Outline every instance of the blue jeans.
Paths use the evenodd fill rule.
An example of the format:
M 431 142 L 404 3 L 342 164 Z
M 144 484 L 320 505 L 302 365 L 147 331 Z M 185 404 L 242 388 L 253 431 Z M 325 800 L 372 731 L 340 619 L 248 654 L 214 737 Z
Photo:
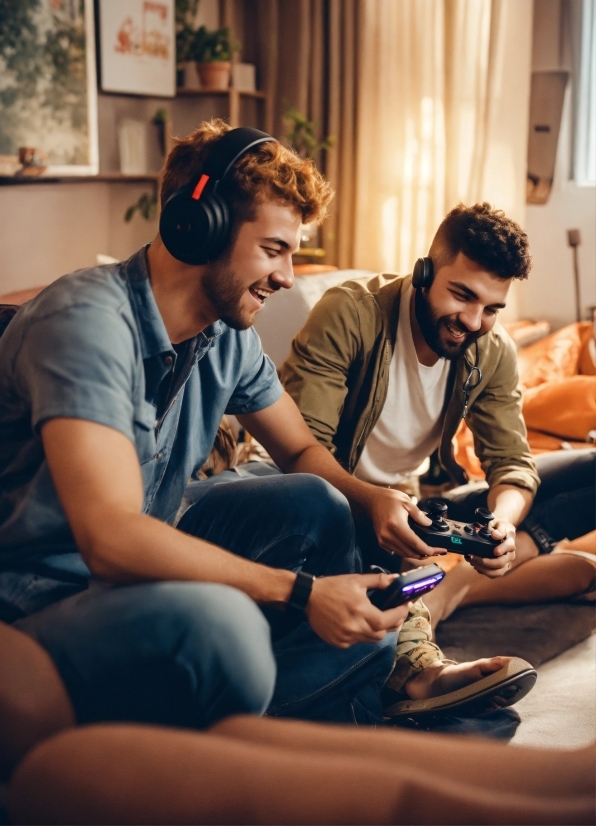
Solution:
M 397 635 L 389 633 L 381 642 L 356 644 L 347 649 L 335 648 L 317 637 L 303 617 L 258 607 L 244 593 L 218 584 L 165 582 L 116 587 L 93 582 L 89 588 L 17 621 L 14 625 L 37 639 L 53 658 L 71 696 L 80 723 L 101 720 L 130 720 L 201 728 L 233 713 L 250 713 L 342 722 L 376 723 L 382 720 L 380 690 L 392 669 Z M 246 479 L 231 471 L 188 486 L 187 509 L 177 528 L 214 543 L 244 557 L 274 567 L 306 570 L 319 576 L 360 571 L 361 563 L 355 546 L 350 510 L 345 498 L 320 478 L 304 474 Z

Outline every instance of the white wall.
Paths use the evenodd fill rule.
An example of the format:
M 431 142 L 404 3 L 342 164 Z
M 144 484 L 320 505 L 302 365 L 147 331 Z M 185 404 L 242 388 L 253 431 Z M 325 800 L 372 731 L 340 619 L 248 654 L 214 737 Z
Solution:
M 529 236 L 534 264 L 533 270 L 527 282 L 520 285 L 518 295 L 520 316 L 548 320 L 556 327 L 575 321 L 575 306 L 572 251 L 567 244 L 566 229 L 580 229 L 582 242 L 579 248 L 580 287 L 582 312 L 585 318 L 589 306 L 596 305 L 596 187 L 578 187 L 570 178 L 571 134 L 571 83 L 567 90 L 558 148 L 554 181 L 548 202 L 544 205 L 527 205 L 525 226 Z M 533 71 L 572 69 L 566 40 L 564 6 L 560 0 L 535 0 L 534 17 Z
M 45 284 L 72 270 L 94 265 L 98 252 L 124 260 L 142 245 L 152 240 L 157 231 L 157 220 L 147 221 L 136 214 L 130 223 L 125 223 L 123 217 L 127 207 L 135 203 L 141 194 L 151 191 L 152 184 L 80 182 L 76 183 L 47 183 L 0 186 L 0 294 Z M 201 120 L 214 116 L 227 117 L 228 111 L 219 99 L 197 98 L 164 99 L 104 94 L 98 94 L 98 120 L 100 151 L 100 172 L 114 172 L 119 170 L 117 126 L 122 117 L 138 118 L 150 123 L 158 108 L 166 107 L 173 117 L 175 134 L 184 135 L 192 131 Z M 196 24 L 216 28 L 219 24 L 219 0 L 200 0 Z M 149 149 L 149 169 L 156 172 L 161 166 L 156 129 L 152 128 Z
M 596 305 L 596 187 L 579 187 L 569 178 L 570 98 L 567 94 L 557 156 L 557 162 L 553 186 L 548 202 L 544 205 L 527 205 L 526 226 L 530 241 L 533 260 L 533 269 L 527 282 L 522 285 L 519 292 L 520 316 L 549 320 L 556 328 L 576 320 L 572 249 L 567 244 L 567 229 L 580 229 L 582 243 L 579 249 L 580 293 L 583 318 L 587 317 L 588 307 Z
M 157 229 L 157 221 L 146 222 L 137 215 L 127 225 L 123 219 L 124 212 L 150 185 L 132 184 L 79 183 L 9 185 L 0 188 L 0 293 L 46 284 L 75 269 L 94 265 L 98 252 L 120 258 L 126 258 L 136 249 L 153 238 Z

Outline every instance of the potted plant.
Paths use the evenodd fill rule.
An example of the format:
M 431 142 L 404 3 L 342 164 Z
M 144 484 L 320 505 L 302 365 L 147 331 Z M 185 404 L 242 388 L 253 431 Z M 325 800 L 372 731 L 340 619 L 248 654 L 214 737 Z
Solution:
M 283 104 L 283 120 L 286 131 L 285 136 L 289 146 L 293 149 L 303 158 L 315 159 L 320 151 L 329 149 L 335 144 L 335 137 L 329 135 L 320 141 L 317 135 L 318 127 L 316 122 L 308 119 L 305 115 L 284 99 Z M 311 256 L 315 258 L 324 257 L 324 251 L 319 248 L 320 232 L 319 228 L 314 222 L 302 226 L 300 244 L 301 248 L 309 250 Z
M 316 135 L 317 129 L 317 123 L 308 118 L 284 99 L 283 104 L 283 120 L 286 131 L 285 136 L 288 143 L 302 158 L 309 158 L 314 160 L 319 152 L 331 148 L 335 142 L 335 138 L 331 135 L 320 141 Z
M 199 0 L 176 0 L 175 28 L 176 30 L 176 55 L 177 77 L 177 86 L 189 85 L 185 80 L 185 64 L 195 61 L 190 57 L 196 32 L 194 28 L 194 22 L 197 12 Z
M 229 85 L 231 72 L 231 59 L 234 52 L 239 50 L 240 46 L 231 36 L 228 27 L 223 27 L 209 32 L 205 26 L 201 26 L 195 33 L 191 49 L 191 57 L 196 63 L 197 72 L 203 88 L 210 89 L 227 89 Z

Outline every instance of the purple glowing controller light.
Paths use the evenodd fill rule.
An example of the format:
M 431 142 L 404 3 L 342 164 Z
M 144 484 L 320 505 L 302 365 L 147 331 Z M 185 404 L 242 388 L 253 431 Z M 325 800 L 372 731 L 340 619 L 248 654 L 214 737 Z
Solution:
M 418 582 L 408 585 L 404 586 L 403 591 L 404 594 L 408 593 L 417 592 L 421 590 L 427 590 L 429 585 L 433 586 L 439 583 L 442 579 L 444 575 L 435 575 L 426 578 Z

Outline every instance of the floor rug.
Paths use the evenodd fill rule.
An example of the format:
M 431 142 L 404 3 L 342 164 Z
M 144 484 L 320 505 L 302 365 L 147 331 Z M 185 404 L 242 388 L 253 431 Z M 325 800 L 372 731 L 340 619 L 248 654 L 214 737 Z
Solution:
M 596 626 L 596 612 L 594 606 L 565 603 L 542 603 L 530 605 L 496 605 L 476 606 L 460 609 L 438 626 L 436 636 L 438 644 L 446 656 L 460 662 L 498 655 L 521 657 L 536 667 L 549 660 L 589 637 Z

